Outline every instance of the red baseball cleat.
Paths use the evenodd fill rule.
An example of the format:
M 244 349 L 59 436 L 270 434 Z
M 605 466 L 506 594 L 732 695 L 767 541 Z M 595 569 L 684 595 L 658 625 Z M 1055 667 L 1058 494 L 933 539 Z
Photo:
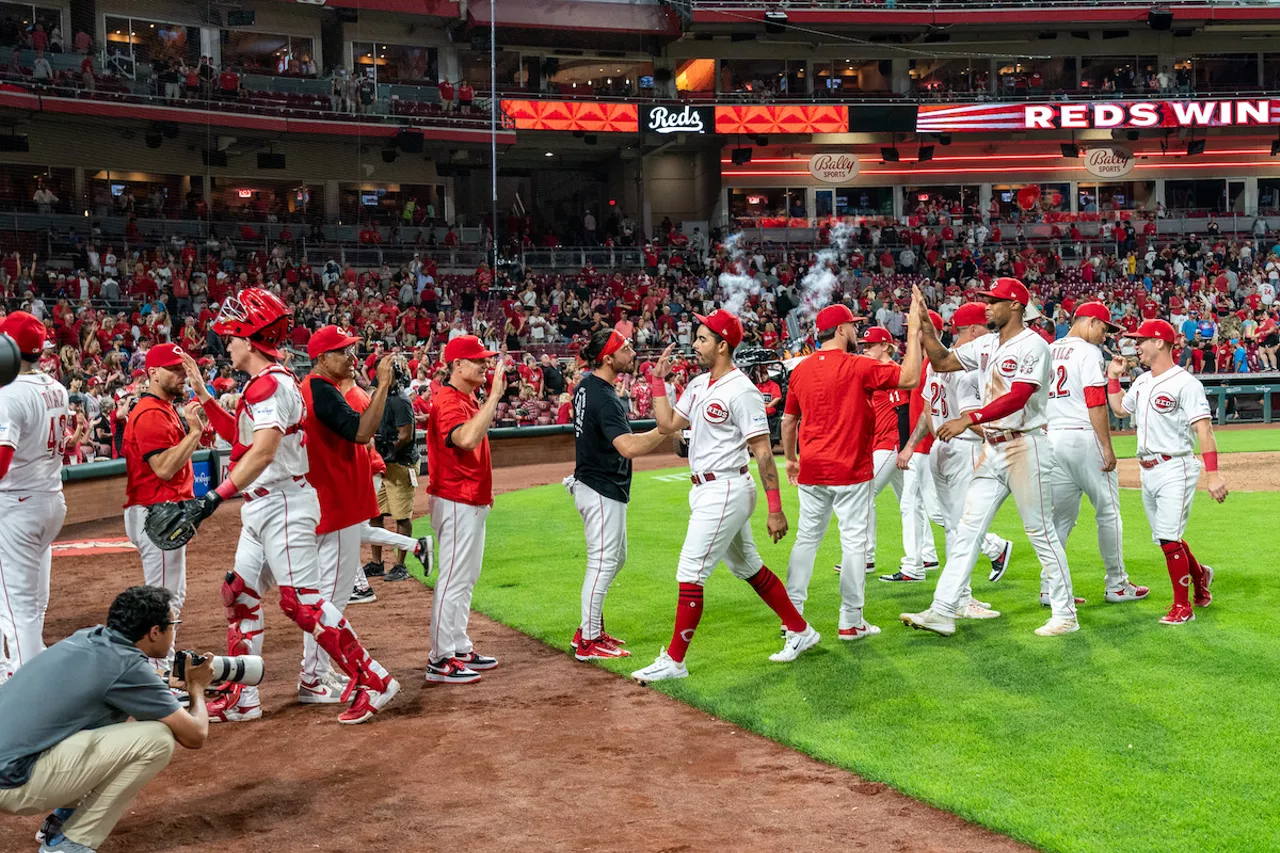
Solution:
M 1208 607 L 1212 601 L 1212 596 L 1210 588 L 1214 578 L 1214 571 L 1211 566 L 1202 565 L 1203 575 L 1203 584 L 1196 587 L 1194 598 L 1194 603 L 1196 607 Z
M 585 640 L 579 643 L 575 652 L 575 658 L 579 661 L 586 661 L 594 659 L 615 659 L 632 656 L 629 651 L 621 648 L 609 640 L 605 635 L 601 636 L 593 640 Z
M 1196 617 L 1190 604 L 1174 604 L 1170 609 L 1166 615 L 1159 620 L 1160 624 L 1181 624 L 1193 621 Z
M 576 650 L 580 645 L 582 637 L 582 630 L 580 627 L 576 629 L 571 642 L 571 649 Z

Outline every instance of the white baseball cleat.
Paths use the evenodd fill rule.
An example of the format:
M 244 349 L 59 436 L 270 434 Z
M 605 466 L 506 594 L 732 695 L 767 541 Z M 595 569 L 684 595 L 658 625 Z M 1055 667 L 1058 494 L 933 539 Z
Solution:
M 945 616 L 930 609 L 917 613 L 902 613 L 899 618 L 901 622 L 912 628 L 929 631 L 944 636 L 952 636 L 955 632 L 955 618 Z
M 1121 586 L 1114 589 L 1108 589 L 1105 593 L 1105 602 L 1114 603 L 1136 601 L 1146 598 L 1150 591 L 1148 587 L 1134 585 L 1132 582 L 1127 582 Z
M 329 668 L 321 677 L 322 683 L 326 686 L 337 690 L 339 694 L 345 692 L 349 683 L 349 679 L 337 669 Z
M 857 641 L 881 633 L 881 629 L 877 626 L 868 623 L 864 621 L 861 625 L 838 629 L 838 639 L 842 641 Z
M 777 653 L 770 655 L 770 660 L 776 662 L 789 662 L 795 660 L 800 654 L 816 645 L 821 639 L 820 634 L 809 623 L 803 632 L 788 632 L 783 648 Z
M 991 560 L 991 570 L 989 576 L 989 581 L 993 583 L 999 581 L 1004 575 L 1008 568 L 1008 565 L 1012 550 L 1013 543 L 1006 540 L 1005 545 L 999 557 Z
M 1036 635 L 1045 637 L 1052 636 L 1058 636 L 1079 631 L 1079 625 L 1077 620 L 1073 618 L 1065 618 L 1053 617 L 1043 626 L 1035 630 Z
M 684 678 L 688 675 L 687 666 L 682 662 L 675 662 L 667 653 L 663 647 L 654 663 L 642 669 L 632 672 L 632 678 L 640 684 L 645 685 L 657 681 Z
M 209 720 L 211 724 L 223 722 L 241 722 L 258 720 L 263 716 L 260 704 L 250 707 L 239 706 L 223 710 L 216 714 L 209 714 Z
M 960 608 L 956 615 L 957 619 L 973 619 L 977 620 L 986 619 L 994 619 L 1000 617 L 1000 612 L 990 608 L 987 604 L 972 599 Z
M 298 700 L 300 704 L 308 705 L 313 704 L 338 704 L 342 702 L 342 694 L 345 686 L 340 689 L 325 683 L 324 678 L 320 676 L 313 683 L 301 678 L 298 684 Z

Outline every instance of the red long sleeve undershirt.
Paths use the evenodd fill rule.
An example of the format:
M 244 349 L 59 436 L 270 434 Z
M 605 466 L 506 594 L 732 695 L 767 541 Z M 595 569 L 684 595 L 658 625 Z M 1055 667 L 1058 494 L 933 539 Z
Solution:
M 223 439 L 232 444 L 236 443 L 237 439 L 236 418 L 221 407 L 215 398 L 211 397 L 201 404 L 209 420 L 210 424 Z
M 1015 381 L 1008 392 L 992 401 L 984 407 L 971 414 L 972 421 L 976 424 L 984 424 L 1004 417 L 1024 408 L 1038 386 L 1028 382 Z

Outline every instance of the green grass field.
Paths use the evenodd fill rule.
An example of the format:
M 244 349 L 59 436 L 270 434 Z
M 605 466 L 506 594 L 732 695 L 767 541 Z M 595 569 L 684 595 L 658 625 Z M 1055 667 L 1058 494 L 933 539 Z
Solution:
M 1005 614 L 995 621 L 963 622 L 950 640 L 908 630 L 895 621 L 900 611 L 926 608 L 936 579 L 906 588 L 868 580 L 867 618 L 885 633 L 851 645 L 836 640 L 838 546 L 833 528 L 820 552 L 807 610 L 824 641 L 793 664 L 773 664 L 766 658 L 780 647 L 777 620 L 748 587 L 721 567 L 708 583 L 706 611 L 687 659 L 691 677 L 655 688 L 715 715 L 1040 848 L 1057 851 L 1255 851 L 1280 849 L 1280 817 L 1268 806 L 1280 784 L 1274 753 L 1280 727 L 1274 690 L 1280 681 L 1280 646 L 1276 640 L 1273 522 L 1280 502 L 1274 493 L 1236 493 L 1222 507 L 1198 496 L 1187 537 L 1201 560 L 1216 567 L 1215 603 L 1187 627 L 1157 624 L 1172 597 L 1163 559 L 1150 538 L 1136 490 L 1121 493 L 1128 569 L 1135 581 L 1153 587 L 1147 602 L 1104 606 L 1093 522 L 1087 502 L 1068 550 L 1077 594 L 1090 599 L 1080 610 L 1081 632 L 1048 640 L 1031 633 L 1049 616 L 1038 604 L 1038 568 L 1010 500 L 992 528 L 1015 541 L 1012 568 L 1000 585 L 987 584 L 984 560 L 975 573 L 975 592 Z M 567 494 L 558 484 L 500 496 L 488 525 L 485 567 L 473 600 L 475 609 L 566 652 L 578 615 L 584 551 L 581 523 Z M 637 474 L 629 513 L 630 559 L 611 590 L 607 612 L 610 633 L 626 638 L 635 657 L 606 666 L 621 675 L 648 664 L 670 637 L 676 593 L 674 566 L 686 530 L 688 482 L 678 470 Z M 878 564 L 888 571 L 901 554 L 899 521 L 891 494 L 880 501 Z M 1223 451 L 1280 449 L 1280 430 L 1219 433 Z M 775 546 L 767 543 L 762 510 L 755 515 L 756 539 L 767 564 L 784 577 L 792 536 Z M 794 526 L 797 511 L 795 492 L 784 488 L 784 504 Z

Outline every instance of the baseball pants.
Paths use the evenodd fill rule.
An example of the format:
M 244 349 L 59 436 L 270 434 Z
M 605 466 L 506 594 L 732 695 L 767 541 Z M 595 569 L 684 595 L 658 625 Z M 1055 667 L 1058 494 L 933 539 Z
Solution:
M 124 508 L 124 524 L 126 536 L 138 550 L 142 563 L 144 581 L 146 585 L 167 589 L 172 594 L 172 605 L 179 618 L 185 601 L 187 581 L 186 574 L 186 546 L 170 551 L 160 550 L 145 533 L 145 523 L 149 506 L 135 505 Z M 171 646 L 166 659 L 152 659 L 153 665 L 160 671 L 171 670 L 175 647 Z
M 1161 462 L 1150 469 L 1141 469 L 1141 480 L 1143 504 L 1152 532 L 1153 540 L 1159 545 L 1162 540 L 1175 542 L 1182 539 L 1188 522 L 1195 493 L 1200 474 L 1200 463 L 1194 455 L 1186 455 Z
M 954 617 L 965 603 L 973 569 L 981 550 L 980 543 L 1000 506 L 1012 494 L 1026 533 L 1046 573 L 1053 617 L 1074 619 L 1076 615 L 1070 576 L 1065 554 L 1052 523 L 1050 478 L 1054 462 L 1052 448 L 1046 435 L 1029 431 L 1010 441 L 995 445 L 987 443 L 982 450 L 974 476 L 965 495 L 964 508 L 954 539 L 955 549 L 950 552 L 936 589 L 932 609 L 945 616 Z
M 75 812 L 63 825 L 62 832 L 70 841 L 96 850 L 105 840 L 143 787 L 166 767 L 173 754 L 176 742 L 169 728 L 159 721 L 130 722 L 79 731 L 42 753 L 37 760 L 27 783 L 17 788 L 0 788 L 0 812 L 25 816 L 47 813 L 56 808 L 75 807 Z
M 627 504 L 604 496 L 582 482 L 570 477 L 565 483 L 574 498 L 575 506 L 584 523 L 587 563 L 581 594 L 581 627 L 583 641 L 597 639 L 603 628 L 603 604 L 612 582 L 626 561 L 628 549 L 626 523 Z
M 764 564 L 755 546 L 750 521 L 757 502 L 755 483 L 750 475 L 734 472 L 692 487 L 689 497 L 691 516 L 677 566 L 677 582 L 702 586 L 722 560 L 736 577 L 746 580 L 757 574 Z
M 1064 547 L 1077 521 L 1083 495 L 1088 497 L 1095 511 L 1099 552 L 1105 567 L 1105 590 L 1122 588 L 1129 579 L 1123 563 L 1122 546 L 1122 522 L 1119 510 L 1118 471 L 1102 472 L 1102 451 L 1093 429 L 1051 430 L 1048 434 L 1054 453 L 1055 464 L 1051 478 L 1054 526 Z M 1046 590 L 1042 577 L 1042 592 Z
M 362 575 L 360 562 L 361 524 L 356 524 L 337 530 L 318 535 L 317 556 L 321 576 L 320 591 L 341 614 L 345 611 L 355 585 L 357 575 Z M 313 635 L 304 633 L 304 650 L 301 672 L 302 678 L 312 685 L 331 668 L 329 656 L 317 643 Z
M 875 502 L 880 493 L 887 487 L 891 487 L 901 509 L 903 490 L 903 471 L 897 468 L 896 461 L 897 452 L 893 450 L 884 450 L 878 449 L 873 451 L 873 478 L 868 523 L 867 564 L 873 566 L 876 561 L 877 533 L 877 513 Z M 904 527 L 903 539 L 904 554 L 909 553 L 906 549 L 907 535 Z
M 12 673 L 44 649 L 43 632 L 45 615 L 49 601 L 52 543 L 60 531 L 66 514 L 66 506 L 63 493 L 59 492 L 0 493 L 0 585 L 0 632 L 7 647 L 7 671 Z
M 964 507 L 965 497 L 982 453 L 983 441 L 956 438 L 949 442 L 935 442 L 930 454 L 930 467 L 945 535 L 945 545 L 948 558 L 956 548 L 955 538 Z M 1008 541 L 989 532 L 985 532 L 979 543 L 981 554 L 991 560 L 999 558 L 1004 552 Z
M 317 493 L 309 483 L 288 481 L 272 487 L 267 495 L 245 502 L 241 508 L 241 533 L 236 552 L 234 572 L 247 588 L 238 594 L 234 602 L 246 615 L 234 621 L 232 629 L 247 639 L 248 654 L 260 655 L 263 642 L 264 619 L 261 607 L 261 595 L 267 581 L 273 580 L 277 586 L 295 588 L 300 606 L 319 611 L 318 631 L 321 627 L 339 628 L 345 622 L 342 612 L 322 593 L 322 573 L 320 568 L 316 528 L 319 522 L 320 510 Z M 252 707 L 259 704 L 258 687 L 244 687 L 240 695 L 239 707 Z M 369 668 L 380 677 L 387 673 L 375 660 Z M 354 640 L 356 633 L 348 626 Z
M 474 506 L 431 495 L 430 510 L 431 523 L 439 546 L 439 568 L 432 602 L 430 660 L 437 662 L 473 651 L 473 644 L 467 633 L 471 599 L 482 568 L 486 520 L 492 506 Z
M 836 517 L 840 540 L 843 566 L 859 567 L 866 562 L 872 482 L 864 482 L 850 485 L 800 485 L 799 490 L 800 516 L 788 564 L 786 586 L 787 596 L 802 615 L 814 567 L 818 547 L 827 531 L 832 515 Z M 865 583 L 866 573 L 862 571 L 842 571 L 840 575 L 841 606 L 839 620 L 839 628 L 857 627 L 864 624 Z
M 417 546 L 417 541 L 412 538 L 384 528 L 380 525 L 376 526 L 372 525 L 370 521 L 364 521 L 360 527 L 360 543 L 401 549 L 411 553 Z M 354 578 L 354 588 L 363 591 L 370 588 L 370 584 L 362 571 L 357 571 Z
M 902 524 L 903 548 L 904 555 L 900 563 L 900 569 L 905 575 L 924 579 L 924 563 L 938 563 L 938 557 L 929 518 L 938 516 L 936 490 L 929 468 L 928 455 L 921 453 L 913 453 L 907 470 L 902 471 L 902 489 L 899 499 Z

